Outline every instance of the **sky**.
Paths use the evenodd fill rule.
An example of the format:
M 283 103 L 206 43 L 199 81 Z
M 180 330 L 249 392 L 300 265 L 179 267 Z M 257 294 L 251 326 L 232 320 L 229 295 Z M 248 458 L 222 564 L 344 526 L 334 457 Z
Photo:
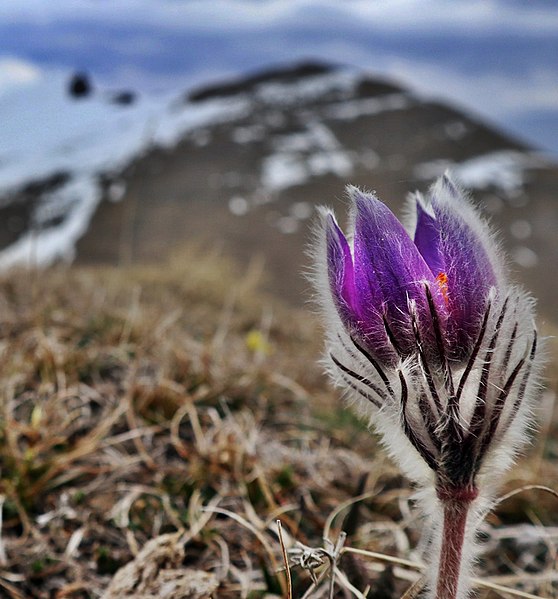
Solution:
M 3 0 L 0 6 L 0 96 L 52 71 L 87 70 L 98 84 L 111 89 L 132 89 L 144 94 L 178 92 L 224 77 L 235 76 L 287 61 L 314 59 L 355 66 L 403 83 L 425 98 L 449 101 L 484 118 L 558 157 L 558 4 L 553 0 L 452 0 L 288 0 L 50 0 Z

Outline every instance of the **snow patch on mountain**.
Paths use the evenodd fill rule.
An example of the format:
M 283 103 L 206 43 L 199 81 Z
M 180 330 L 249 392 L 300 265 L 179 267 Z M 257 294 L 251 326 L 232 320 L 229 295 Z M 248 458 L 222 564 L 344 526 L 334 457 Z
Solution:
M 0 269 L 4 269 L 19 265 L 43 266 L 58 260 L 71 261 L 74 256 L 75 243 L 84 234 L 96 208 L 101 196 L 100 189 L 89 176 L 78 176 L 52 194 L 46 194 L 38 212 L 36 216 L 48 220 L 59 214 L 64 215 L 58 225 L 44 228 L 37 224 L 37 228 L 29 230 L 12 245 L 0 252 Z
M 301 185 L 313 177 L 325 175 L 331 173 L 341 177 L 348 177 L 353 172 L 353 163 L 350 153 L 344 150 L 330 129 L 323 124 L 314 122 L 309 124 L 306 130 L 288 135 L 279 136 L 274 142 L 275 152 L 264 159 L 262 164 L 261 181 L 263 187 L 268 191 L 277 192 L 296 185 Z
M 421 163 L 414 168 L 414 173 L 417 178 L 423 180 L 432 180 L 444 173 L 446 170 L 450 170 L 455 178 L 460 181 L 463 186 L 470 189 L 485 189 L 489 187 L 494 187 L 506 194 L 513 194 L 521 190 L 527 179 L 527 170 L 544 166 L 545 160 L 538 154 L 508 150 L 490 153 L 475 157 L 459 163 L 444 159 Z
M 402 110 L 409 107 L 412 103 L 412 98 L 406 94 L 398 93 L 377 97 L 379 98 L 366 98 L 350 100 L 336 103 L 329 106 L 324 110 L 324 114 L 327 118 L 343 120 L 353 120 L 361 116 L 376 115 L 388 111 Z

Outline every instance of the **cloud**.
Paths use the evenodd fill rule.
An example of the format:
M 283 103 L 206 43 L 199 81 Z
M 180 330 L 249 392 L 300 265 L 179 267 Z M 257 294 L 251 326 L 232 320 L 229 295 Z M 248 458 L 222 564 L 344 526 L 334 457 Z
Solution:
M 27 61 L 18 58 L 7 56 L 4 57 L 0 56 L 0 95 L 14 88 L 32 83 L 38 79 L 41 73 L 39 68 Z
M 73 0 L 60 0 L 50 3 L 39 0 L 21 0 L 16 3 L 1 3 L 0 18 L 4 21 L 30 21 L 47 24 L 61 19 L 74 20 L 94 19 L 98 22 L 147 24 L 175 29 L 206 30 L 225 30 L 275 27 L 286 22 L 296 26 L 305 22 L 333 22 L 338 18 L 349 24 L 351 20 L 369 26 L 375 30 L 392 31 L 424 31 L 469 32 L 506 31 L 511 33 L 520 31 L 527 35 L 558 32 L 558 10 L 552 5 L 535 5 L 498 0 L 458 0 L 451 2 L 444 0 L 348 0 L 341 3 L 337 0 L 270 0 L 258 2 L 251 0 L 212 0 L 165 1 L 139 0 L 120 0 L 116 2 L 85 2 L 77 3 Z
M 385 73 L 394 76 L 420 94 L 430 98 L 448 99 L 463 105 L 476 108 L 477 112 L 487 115 L 510 115 L 520 114 L 527 110 L 555 110 L 558 106 L 558 78 L 555 71 L 535 66 L 520 75 L 498 71 L 479 73 L 457 70 L 448 65 L 418 62 L 396 57 L 384 61 L 381 71 Z
M 347 8 L 355 16 L 384 29 L 423 31 L 445 31 L 449 34 L 453 31 L 483 33 L 493 30 L 499 32 L 506 31 L 510 33 L 521 30 L 526 35 L 558 31 L 558 10 L 553 6 L 539 7 L 534 8 L 527 3 L 522 4 L 499 0 L 465 0 L 450 2 L 446 0 L 392 0 L 388 2 L 358 0 L 346 4 Z

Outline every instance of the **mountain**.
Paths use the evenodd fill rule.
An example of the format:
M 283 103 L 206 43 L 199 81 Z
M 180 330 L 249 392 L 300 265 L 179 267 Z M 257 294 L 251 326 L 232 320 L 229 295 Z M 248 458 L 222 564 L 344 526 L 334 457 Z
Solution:
M 116 167 L 99 171 L 95 178 L 99 197 L 75 247 L 79 263 L 123 263 L 158 260 L 176 246 L 197 238 L 251 266 L 264 269 L 269 290 L 297 303 L 309 298 L 309 285 L 302 275 L 315 205 L 332 205 L 343 223 L 346 212 L 345 184 L 349 183 L 373 190 L 399 215 L 406 195 L 416 189 L 425 190 L 436 176 L 450 168 L 501 233 L 502 243 L 510 254 L 513 274 L 540 298 L 543 311 L 554 321 L 554 298 L 558 290 L 558 282 L 549 279 L 548 270 L 558 263 L 558 205 L 555 196 L 558 185 L 558 167 L 536 150 L 455 107 L 419 97 L 395 83 L 354 70 L 311 62 L 273 69 L 247 77 L 198 88 L 169 105 L 162 136 L 160 125 L 135 154 Z M 0 205 L 0 242 L 6 247 L 18 237 L 6 230 L 8 221 L 20 220 L 20 231 L 25 231 L 43 200 L 67 189 L 75 174 L 64 170 L 11 193 L 10 200 Z M 39 229 L 40 236 L 64 222 L 63 209 Z

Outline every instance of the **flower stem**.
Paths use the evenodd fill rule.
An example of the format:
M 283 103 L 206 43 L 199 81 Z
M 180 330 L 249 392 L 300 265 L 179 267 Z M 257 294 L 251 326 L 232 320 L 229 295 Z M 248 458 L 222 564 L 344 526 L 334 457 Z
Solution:
M 457 599 L 462 562 L 462 554 L 465 537 L 467 518 L 470 505 L 476 494 L 476 489 L 472 496 L 466 493 L 451 496 L 439 497 L 442 501 L 443 509 L 443 527 L 438 576 L 435 599 Z

